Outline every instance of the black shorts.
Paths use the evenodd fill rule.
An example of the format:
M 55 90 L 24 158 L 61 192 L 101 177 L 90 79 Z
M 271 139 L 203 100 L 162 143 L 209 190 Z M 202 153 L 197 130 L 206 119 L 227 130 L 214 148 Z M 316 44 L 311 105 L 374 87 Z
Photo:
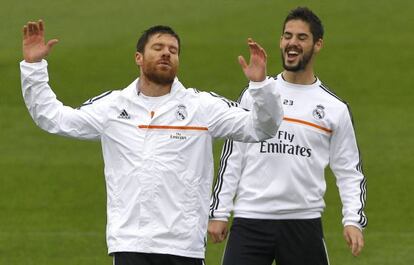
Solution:
M 274 259 L 277 265 L 328 265 L 329 261 L 323 237 L 321 219 L 273 220 L 267 220 L 240 218 L 234 218 L 223 258 L 223 265 L 271 265 Z
M 204 265 L 204 259 L 191 258 L 187 257 L 164 254 L 147 253 L 127 252 L 114 252 L 113 255 L 113 264 L 116 265 Z

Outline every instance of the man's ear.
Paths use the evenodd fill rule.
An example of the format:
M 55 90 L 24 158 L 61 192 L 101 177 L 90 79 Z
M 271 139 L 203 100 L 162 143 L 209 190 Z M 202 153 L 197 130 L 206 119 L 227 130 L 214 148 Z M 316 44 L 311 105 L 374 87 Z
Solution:
M 135 55 L 135 61 L 138 66 L 141 66 L 143 62 L 143 54 L 139 52 L 136 52 Z
M 279 48 L 282 49 L 282 42 L 283 36 L 281 36 L 279 42 Z
M 319 39 L 314 45 L 314 53 L 320 53 L 318 52 L 322 49 L 323 45 L 323 39 Z

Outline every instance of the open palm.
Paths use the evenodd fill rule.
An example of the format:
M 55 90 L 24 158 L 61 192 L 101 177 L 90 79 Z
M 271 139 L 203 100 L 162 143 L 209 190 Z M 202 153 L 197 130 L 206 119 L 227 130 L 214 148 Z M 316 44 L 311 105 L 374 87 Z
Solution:
M 263 81 L 266 77 L 266 73 L 267 55 L 264 49 L 256 42 L 249 38 L 248 43 L 250 54 L 250 60 L 248 65 L 243 57 L 244 56 L 239 56 L 239 62 L 247 78 L 252 81 Z
M 57 39 L 53 39 L 45 43 L 44 34 L 44 25 L 42 19 L 37 22 L 28 22 L 23 28 L 23 57 L 26 62 L 38 62 L 45 58 L 49 53 L 51 49 L 58 41 Z

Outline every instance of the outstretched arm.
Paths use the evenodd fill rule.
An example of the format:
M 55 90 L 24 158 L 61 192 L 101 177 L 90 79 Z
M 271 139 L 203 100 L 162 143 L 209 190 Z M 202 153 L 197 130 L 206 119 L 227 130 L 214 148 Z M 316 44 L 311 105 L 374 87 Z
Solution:
M 23 53 L 24 61 L 20 62 L 21 75 L 22 93 L 27 107 L 33 119 L 37 125 L 48 132 L 83 139 L 99 140 L 105 118 L 106 108 L 105 101 L 109 98 L 101 99 L 99 102 L 91 101 L 95 104 L 90 104 L 80 109 L 74 109 L 64 105 L 58 100 L 48 84 L 49 78 L 47 70 L 47 63 L 44 59 L 49 53 L 53 45 L 57 43 L 56 39 L 51 40 L 46 43 L 44 39 L 44 27 L 43 23 L 40 19 L 38 22 L 28 22 L 23 28 Z
M 42 19 L 37 22 L 28 22 L 23 28 L 23 57 L 26 62 L 30 63 L 39 62 L 47 56 L 51 50 L 51 49 L 58 41 L 57 39 L 53 39 L 45 43 L 44 34 L 44 25 Z
M 203 97 L 201 104 L 206 108 L 205 113 L 209 113 L 206 118 L 208 125 L 209 131 L 214 138 L 230 138 L 236 141 L 249 142 L 256 142 L 266 140 L 273 137 L 281 123 L 283 116 L 283 110 L 279 92 L 273 79 L 266 77 L 266 70 L 267 56 L 265 50 L 257 43 L 249 38 L 248 43 L 250 54 L 249 64 L 247 64 L 245 59 L 239 55 L 239 62 L 246 77 L 250 80 L 249 87 L 249 93 L 253 101 L 250 113 L 240 108 L 232 108 L 236 105 L 230 103 L 225 99 L 221 103 L 217 95 L 205 94 L 210 97 Z
M 266 76 L 267 55 L 264 49 L 256 42 L 252 39 L 248 38 L 248 43 L 250 54 L 250 61 L 248 65 L 242 55 L 238 57 L 239 62 L 245 75 L 248 79 L 255 82 L 259 82 L 265 80 Z

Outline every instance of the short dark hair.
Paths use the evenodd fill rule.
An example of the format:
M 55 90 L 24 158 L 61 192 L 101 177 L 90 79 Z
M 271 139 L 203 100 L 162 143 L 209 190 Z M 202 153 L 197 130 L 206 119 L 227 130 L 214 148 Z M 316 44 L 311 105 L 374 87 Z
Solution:
M 301 20 L 309 24 L 311 32 L 313 36 L 313 41 L 315 42 L 320 39 L 323 39 L 324 31 L 324 29 L 321 21 L 318 16 L 309 9 L 310 8 L 304 7 L 298 7 L 290 11 L 284 22 L 283 28 L 283 32 L 284 32 L 287 21 L 288 22 L 292 20 Z
M 178 50 L 180 53 L 180 39 L 178 35 L 171 27 L 167 26 L 160 25 L 156 25 L 156 26 L 151 27 L 144 31 L 143 32 L 138 41 L 136 46 L 137 52 L 143 53 L 144 51 L 145 46 L 147 43 L 150 37 L 155 34 L 168 34 L 176 38 L 178 42 Z

